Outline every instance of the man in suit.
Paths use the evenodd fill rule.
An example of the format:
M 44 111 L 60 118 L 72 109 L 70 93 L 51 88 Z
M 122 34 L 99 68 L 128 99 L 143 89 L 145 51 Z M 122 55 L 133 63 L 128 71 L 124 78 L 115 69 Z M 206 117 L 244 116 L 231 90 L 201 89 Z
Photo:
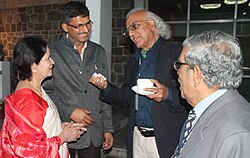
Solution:
M 135 54 L 127 64 L 125 74 L 124 83 L 120 89 L 103 78 L 101 75 L 91 77 L 89 81 L 101 89 L 100 99 L 106 102 L 123 107 L 130 107 L 130 114 L 128 126 L 127 142 L 128 158 L 141 158 L 150 157 L 155 158 L 159 157 L 166 158 L 170 158 L 173 153 L 178 142 L 179 135 L 183 124 L 187 115 L 187 110 L 185 105 L 185 101 L 181 99 L 178 86 L 177 75 L 173 68 L 172 64 L 178 57 L 181 51 L 181 44 L 177 42 L 171 42 L 169 39 L 171 34 L 169 26 L 158 16 L 148 10 L 140 9 L 133 9 L 128 13 L 126 22 L 127 34 L 137 47 Z M 155 84 L 156 88 L 147 88 L 146 91 L 152 92 L 152 94 L 146 95 L 135 94 L 137 93 L 130 89 L 135 86 L 138 78 L 145 78 L 152 79 L 152 82 Z
M 99 45 L 89 40 L 92 27 L 92 22 L 90 18 L 88 8 L 81 2 L 72 1 L 63 6 L 62 17 L 62 22 L 61 27 L 66 33 L 63 38 L 49 45 L 52 58 L 55 62 L 55 66 L 53 70 L 53 75 L 52 79 L 45 82 L 44 87 L 47 92 L 57 106 L 58 110 L 63 121 L 72 121 L 82 123 L 87 126 L 87 133 L 83 135 L 76 142 L 68 144 L 72 158 L 77 154 L 79 158 L 99 158 L 101 154 L 101 149 L 107 150 L 111 148 L 113 144 L 113 140 L 112 131 L 113 133 L 111 106 L 100 101 L 99 98 L 99 91 L 101 91 L 87 81 L 93 73 L 101 73 L 108 77 L 108 68 L 105 50 Z
M 183 43 L 183 49 L 178 61 L 175 62 L 174 66 L 179 76 L 178 80 L 180 84 L 181 93 L 182 97 L 188 101 L 192 107 L 194 121 L 189 121 L 191 119 L 187 119 L 187 125 L 188 122 L 192 124 L 191 128 L 183 126 L 183 131 L 180 137 L 179 144 L 173 157 L 184 158 L 249 158 L 250 154 L 250 104 L 238 93 L 236 89 L 241 84 L 243 73 L 243 60 L 240 47 L 236 38 L 221 31 L 213 30 L 202 32 L 204 33 L 194 35 L 186 39 Z

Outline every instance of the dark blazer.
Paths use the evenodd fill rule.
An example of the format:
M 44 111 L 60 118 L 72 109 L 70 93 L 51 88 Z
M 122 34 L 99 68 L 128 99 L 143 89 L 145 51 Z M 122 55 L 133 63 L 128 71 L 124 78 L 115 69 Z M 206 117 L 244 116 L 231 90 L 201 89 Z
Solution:
M 178 158 L 250 158 L 250 104 L 235 90 L 229 90 L 208 107 L 208 109 L 204 112 L 195 125 L 191 134 L 188 140 Z
M 102 145 L 104 138 L 104 133 L 113 132 L 111 106 L 99 100 L 99 96 L 100 90 L 91 84 L 90 84 L 88 80 L 92 76 L 94 72 L 104 74 L 102 75 L 108 76 L 108 71 L 106 54 L 104 49 L 99 45 L 93 42 L 89 41 L 87 42 L 87 46 L 84 52 L 84 56 L 82 61 L 78 52 L 74 49 L 74 45 L 69 39 L 64 36 L 62 39 L 56 42 L 49 45 L 51 55 L 55 63 L 53 74 L 52 78 L 44 82 L 43 86 L 47 93 L 51 98 L 57 107 L 62 121 L 70 121 L 70 117 L 73 111 L 77 108 L 84 108 L 91 111 L 91 116 L 94 120 L 94 124 L 87 127 L 88 132 L 82 135 L 80 139 L 79 138 L 77 142 L 68 144 L 69 148 L 80 149 L 88 148 L 91 143 L 96 147 Z
M 176 60 L 177 60 L 182 48 L 180 43 L 174 42 L 169 42 L 164 40 L 163 44 L 162 44 L 157 56 L 157 63 L 155 73 L 155 78 L 161 83 L 167 86 L 172 90 L 173 94 L 174 102 L 165 101 L 158 103 L 153 100 L 152 113 L 152 117 L 156 140 L 157 146 L 159 153 L 162 158 L 169 158 L 174 152 L 178 142 L 180 132 L 183 124 L 187 116 L 187 111 L 185 106 L 183 106 L 186 102 L 180 98 L 179 88 L 177 78 L 177 76 L 172 64 Z M 126 64 L 126 70 L 125 74 L 124 83 L 120 89 L 110 83 L 108 85 L 109 93 L 105 93 L 101 92 L 100 99 L 108 103 L 124 107 L 130 107 L 130 115 L 129 119 L 127 140 L 128 158 L 132 158 L 133 131 L 135 124 L 135 93 L 131 89 L 132 86 L 136 85 L 136 83 L 138 72 L 138 60 L 134 57 Z M 136 50 L 138 54 L 141 50 Z

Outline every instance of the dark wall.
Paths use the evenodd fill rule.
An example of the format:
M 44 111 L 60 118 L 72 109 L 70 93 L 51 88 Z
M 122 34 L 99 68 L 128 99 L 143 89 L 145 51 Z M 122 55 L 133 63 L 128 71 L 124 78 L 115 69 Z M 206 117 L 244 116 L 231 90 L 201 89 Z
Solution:
M 34 35 L 40 36 L 45 39 L 50 43 L 58 40 L 62 36 L 63 32 L 60 26 L 59 11 L 63 4 L 62 2 L 54 4 L 50 4 L 45 0 L 43 4 L 32 6 L 31 3 L 28 7 L 12 8 L 5 8 L 1 7 L 0 12 L 0 43 L 2 43 L 4 47 L 4 52 L 6 52 L 7 58 L 11 58 L 15 44 L 19 39 L 25 36 Z M 133 53 L 132 49 L 133 45 L 129 39 L 125 38 L 122 34 L 125 30 L 125 17 L 129 10 L 133 8 L 134 0 L 113 0 L 112 5 L 113 9 L 112 22 L 112 36 L 111 69 L 111 82 L 119 86 L 123 83 L 124 69 L 125 65 Z M 34 3 L 34 1 L 31 2 Z

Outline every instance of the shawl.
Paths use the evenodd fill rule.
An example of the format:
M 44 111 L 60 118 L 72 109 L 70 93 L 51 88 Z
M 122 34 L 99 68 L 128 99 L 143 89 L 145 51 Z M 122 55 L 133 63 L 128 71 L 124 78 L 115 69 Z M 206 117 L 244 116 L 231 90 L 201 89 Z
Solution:
M 70 156 L 65 148 L 66 144 L 64 143 L 61 148 L 62 140 L 58 136 L 62 130 L 58 113 L 52 101 L 47 103 L 48 97 L 44 90 L 42 90 L 45 99 L 42 98 L 30 89 L 24 88 L 10 95 L 6 96 L 4 105 L 5 111 L 5 116 L 3 125 L 1 130 L 0 137 L 0 158 L 13 158 L 17 157 L 36 158 L 67 158 Z M 62 147 L 64 151 L 67 152 L 60 156 L 59 151 Z

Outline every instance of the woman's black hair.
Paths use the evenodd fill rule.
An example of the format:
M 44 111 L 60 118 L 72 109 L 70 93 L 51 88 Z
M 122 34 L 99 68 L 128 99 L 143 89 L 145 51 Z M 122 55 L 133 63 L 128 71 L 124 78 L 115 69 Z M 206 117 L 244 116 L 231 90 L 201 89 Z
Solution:
M 19 41 L 16 45 L 14 49 L 13 56 L 13 60 L 12 58 L 13 64 L 13 70 L 15 75 L 18 80 L 26 80 L 26 79 L 30 80 L 32 76 L 31 66 L 33 63 L 38 64 L 46 52 L 47 50 L 47 42 L 41 38 L 40 37 L 32 36 L 28 36 L 30 37 L 25 37 Z

